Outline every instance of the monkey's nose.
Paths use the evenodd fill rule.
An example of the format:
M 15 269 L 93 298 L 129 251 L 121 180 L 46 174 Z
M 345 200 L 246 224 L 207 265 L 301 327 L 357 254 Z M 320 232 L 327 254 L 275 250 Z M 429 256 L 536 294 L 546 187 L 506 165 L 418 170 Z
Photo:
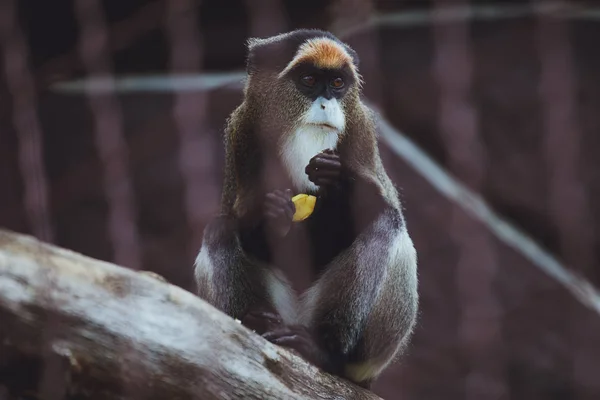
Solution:
M 327 108 L 326 107 L 324 104 L 321 104 L 321 107 L 323 110 Z

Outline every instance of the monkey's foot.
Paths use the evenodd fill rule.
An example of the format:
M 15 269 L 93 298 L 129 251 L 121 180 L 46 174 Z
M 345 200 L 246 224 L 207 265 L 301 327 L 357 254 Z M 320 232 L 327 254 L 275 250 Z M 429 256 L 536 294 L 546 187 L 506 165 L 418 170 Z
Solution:
M 241 323 L 248 328 L 261 335 L 267 332 L 281 328 L 283 325 L 281 318 L 273 309 L 267 306 L 258 306 L 253 308 L 241 319 Z
M 277 345 L 291 349 L 307 361 L 320 368 L 325 367 L 327 356 L 321 349 L 307 329 L 302 326 L 286 326 L 286 327 L 268 332 L 262 335 L 267 340 Z
M 353 382 L 357 385 L 365 389 L 370 390 L 371 390 L 373 381 L 371 380 L 365 380 L 367 381 L 359 382 Z

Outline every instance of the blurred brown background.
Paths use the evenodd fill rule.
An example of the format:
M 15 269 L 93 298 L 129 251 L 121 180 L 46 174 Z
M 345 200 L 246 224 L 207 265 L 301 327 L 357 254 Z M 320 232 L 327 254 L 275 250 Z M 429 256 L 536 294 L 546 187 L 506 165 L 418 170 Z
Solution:
M 0 227 L 27 233 L 90 256 L 135 268 L 155 271 L 182 288 L 192 289 L 193 260 L 200 246 L 202 228 L 217 208 L 223 165 L 221 131 L 226 117 L 241 100 L 240 74 L 244 68 L 245 40 L 251 36 L 267 36 L 302 27 L 330 29 L 359 51 L 367 98 L 392 126 L 380 148 L 390 175 L 401 188 L 409 227 L 420 258 L 421 317 L 408 356 L 385 372 L 374 391 L 386 399 L 579 400 L 600 398 L 600 300 L 595 289 L 600 283 L 600 119 L 595 113 L 600 104 L 600 4 L 592 1 L 469 1 L 249 0 L 244 1 L 52 0 L 1 0 L 0 13 L 2 75 L 0 79 Z M 428 154 L 441 168 L 483 199 L 505 222 L 498 222 L 467 197 L 450 198 L 455 184 L 418 161 Z M 418 147 L 406 146 L 407 137 Z

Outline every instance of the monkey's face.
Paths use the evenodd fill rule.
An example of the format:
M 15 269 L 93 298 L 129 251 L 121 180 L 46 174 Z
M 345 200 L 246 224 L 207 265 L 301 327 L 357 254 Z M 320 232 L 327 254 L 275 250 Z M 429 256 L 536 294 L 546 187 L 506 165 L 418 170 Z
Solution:
M 282 128 L 276 130 L 282 139 L 302 128 L 309 128 L 310 132 L 342 135 L 348 124 L 348 110 L 355 109 L 353 101 L 358 101 L 360 81 L 360 77 L 357 70 L 358 58 L 354 51 L 329 33 L 308 30 L 294 32 L 266 39 L 255 39 L 251 41 L 248 68 L 253 84 L 248 84 L 248 91 L 252 92 L 261 108 L 261 119 L 265 126 Z
M 344 45 L 332 39 L 323 37 L 308 40 L 299 47 L 294 57 L 279 75 L 279 79 L 289 81 L 295 91 L 294 97 L 298 99 L 298 104 L 302 110 L 296 122 L 297 126 L 308 126 L 326 131 L 334 131 L 340 134 L 344 131 L 346 123 L 345 109 L 344 105 L 348 92 L 356 87 L 357 81 L 356 67 L 351 56 Z
M 354 83 L 350 74 L 342 69 L 329 69 L 319 68 L 310 62 L 300 65 L 291 72 L 288 77 L 293 83 L 302 98 L 303 111 L 297 123 L 302 126 L 314 126 L 326 131 L 335 131 L 339 133 L 344 131 L 346 120 L 342 104 L 344 97 L 348 90 Z

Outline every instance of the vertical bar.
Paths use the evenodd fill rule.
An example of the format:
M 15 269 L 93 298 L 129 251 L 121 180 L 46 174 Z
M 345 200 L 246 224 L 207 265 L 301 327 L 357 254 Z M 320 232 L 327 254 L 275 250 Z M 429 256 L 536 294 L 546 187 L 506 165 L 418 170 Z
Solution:
M 558 228 L 560 252 L 565 263 L 582 275 L 591 273 L 594 263 L 593 227 L 590 223 L 590 210 L 584 183 L 580 180 L 581 132 L 577 122 L 574 71 L 567 23 L 564 19 L 540 14 L 537 20 L 537 41 L 541 72 L 539 90 L 543 121 L 545 163 L 548 173 L 548 201 L 550 213 Z M 574 391 L 581 391 L 581 398 L 588 398 L 583 394 L 588 387 L 597 387 L 597 372 L 594 367 L 595 361 L 586 341 L 587 331 L 586 313 L 581 311 L 578 303 L 565 322 L 572 331 L 572 373 L 575 384 Z
M 463 212 L 455 204 L 450 227 L 455 242 L 460 248 L 456 276 L 461 314 L 458 334 L 468 371 L 465 384 L 465 399 L 469 400 L 506 398 L 508 391 L 503 373 L 500 315 L 501 311 L 493 290 L 493 282 L 498 267 L 489 233 L 483 226 Z M 483 160 L 484 152 L 478 136 L 476 111 L 468 99 L 471 84 L 472 62 L 469 44 L 469 28 L 466 21 L 445 23 L 441 22 L 433 24 L 436 55 L 434 63 L 434 74 L 440 86 L 440 117 L 439 124 L 449 157 L 450 170 L 464 178 L 475 191 L 480 191 L 485 172 Z M 435 0 L 433 13 L 441 13 L 447 5 L 447 0 Z M 464 5 L 468 5 L 465 0 L 460 0 Z
M 360 26 L 366 24 L 374 12 L 373 0 L 334 0 L 329 7 L 329 12 L 331 15 L 331 20 L 329 30 L 333 33 L 344 37 L 344 32 L 351 32 L 356 26 Z
M 572 58 L 566 23 L 563 19 L 539 15 L 537 27 L 537 40 L 541 71 L 541 78 L 539 90 L 542 109 L 544 133 L 544 150 L 548 175 L 549 199 L 550 211 L 559 228 L 561 253 L 566 262 L 583 274 L 590 271 L 592 259 L 592 231 L 589 222 L 589 209 L 585 188 L 580 178 L 578 167 L 580 158 L 581 134 L 577 122 L 577 112 L 576 108 Z
M 363 29 L 357 30 L 356 27 L 364 27 L 368 26 L 369 21 L 373 21 L 375 13 L 375 5 L 373 0 L 334 0 L 328 10 L 331 15 L 331 20 L 329 30 L 343 40 L 349 41 L 354 50 L 359 54 L 360 60 L 360 72 L 366 83 L 363 91 L 372 103 L 378 106 L 382 106 L 383 96 L 381 86 L 381 70 L 379 64 L 379 55 L 380 49 L 378 28 L 373 24 L 370 29 Z
M 314 278 L 312 271 L 308 247 L 309 239 L 307 231 L 301 228 L 296 230 L 293 243 L 283 243 L 276 246 L 269 244 L 274 266 L 278 265 L 280 270 L 292 283 L 292 288 L 299 292 L 306 290 Z M 250 37 L 266 38 L 277 34 L 286 32 L 289 22 L 281 0 L 246 0 L 245 4 L 249 20 L 250 32 Z M 276 187 L 282 190 L 290 188 L 285 186 L 289 182 L 275 154 L 265 154 L 264 162 L 266 166 L 260 179 L 265 187 Z M 266 131 L 256 132 L 257 135 L 264 135 L 269 128 L 261 128 Z
M 13 123 L 19 138 L 19 161 L 25 189 L 24 197 L 25 209 L 34 235 L 41 241 L 50 242 L 55 240 L 48 203 L 48 186 L 44 169 L 42 130 L 38 121 L 35 86 L 28 64 L 28 56 L 25 42 L 19 28 L 16 4 L 13 0 L 0 2 L 0 38 L 4 54 L 4 64 L 7 84 L 13 100 Z M 56 379 L 62 372 L 61 366 L 51 348 L 52 340 L 58 333 L 57 320 L 47 317 L 42 334 L 41 349 L 43 365 L 38 391 L 43 398 L 51 400 L 64 398 L 65 384 L 63 379 Z M 52 273 L 50 269 L 43 272 L 48 290 L 35 294 L 46 303 L 58 301 L 50 295 L 54 284 Z M 44 248 L 39 246 L 37 257 L 49 263 Z
M 109 206 L 108 229 L 114 253 L 114 263 L 138 270 L 141 266 L 141 258 L 139 240 L 136 225 L 136 213 L 133 189 L 128 169 L 129 155 L 122 128 L 121 114 L 114 91 L 104 93 L 90 94 L 88 99 L 94 115 L 95 141 L 104 170 L 104 185 Z M 107 44 L 108 44 L 107 31 L 100 2 L 96 0 L 76 0 L 75 4 L 76 14 L 81 26 L 81 39 L 79 43 L 79 49 L 82 60 L 88 75 L 104 76 L 108 83 L 114 85 L 114 78 L 111 74 L 111 70 Z
M 214 132 L 209 130 L 207 120 L 208 94 L 201 90 L 196 92 L 188 91 L 175 94 L 174 114 L 180 146 L 179 163 L 184 182 L 185 214 L 192 233 L 192 248 L 195 253 L 201 244 L 203 227 L 218 208 L 219 196 L 215 170 L 216 160 L 215 156 L 216 144 Z M 169 1 L 167 7 L 167 23 L 166 28 L 171 50 L 170 64 L 171 74 L 200 73 L 202 66 L 202 53 L 201 32 L 198 26 L 196 9 L 200 6 L 199 1 L 187 0 Z
M 100 93 L 90 93 L 88 99 L 94 118 L 95 142 L 103 169 L 103 180 L 109 208 L 108 223 L 108 231 L 114 254 L 113 258 L 115 263 L 136 270 L 141 269 L 141 256 L 136 221 L 136 213 L 133 189 L 128 168 L 129 159 L 127 146 L 122 128 L 122 116 L 114 90 Z M 100 0 L 76 0 L 74 6 L 81 30 L 79 53 L 88 76 L 102 76 L 113 89 L 115 84 L 110 65 L 107 28 Z M 141 384 L 143 380 L 138 378 L 137 383 L 129 380 L 122 390 L 134 397 L 143 397 L 147 388 Z M 131 368 L 130 360 L 137 357 L 135 348 L 130 344 L 123 344 L 122 370 L 125 371 Z
M 44 168 L 43 145 L 42 130 L 38 121 L 35 88 L 32 76 L 28 66 L 28 56 L 23 37 L 18 26 L 17 12 L 14 0 L 8 0 L 0 3 L 0 19 L 1 43 L 4 50 L 4 67 L 7 84 L 13 100 L 13 123 L 19 138 L 19 163 L 24 184 L 24 199 L 25 209 L 33 234 L 39 239 L 46 242 L 54 242 L 54 233 L 49 213 L 48 186 Z
M 245 3 L 248 15 L 251 36 L 254 37 L 264 38 L 286 32 L 289 22 L 284 8 L 280 0 L 245 0 Z

